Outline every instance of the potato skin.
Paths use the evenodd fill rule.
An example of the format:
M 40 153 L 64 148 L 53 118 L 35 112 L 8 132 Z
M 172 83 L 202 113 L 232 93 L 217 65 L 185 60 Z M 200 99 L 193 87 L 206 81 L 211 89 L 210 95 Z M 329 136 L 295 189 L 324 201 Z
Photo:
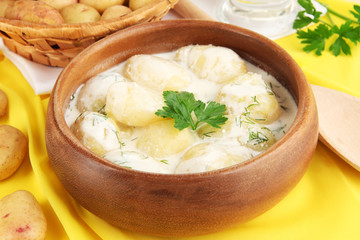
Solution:
M 85 4 L 90 6 L 96 9 L 99 13 L 103 13 L 105 10 L 106 9 L 112 6 L 117 5 L 123 5 L 125 0 L 79 0 L 79 3 Z
M 0 117 L 4 116 L 4 114 L 5 116 L 7 112 L 8 100 L 7 95 L 0 89 Z
M 5 16 L 6 18 L 10 19 L 26 21 L 35 23 L 44 24 L 63 24 L 64 20 L 58 10 L 52 7 L 41 1 L 18 0 L 14 2 L 12 6 L 10 6 L 6 9 Z
M 65 23 L 75 23 L 94 22 L 99 21 L 101 16 L 100 15 L 98 11 L 94 8 L 84 4 L 78 3 L 63 8 L 59 11 L 64 19 Z
M 38 0 L 44 2 L 49 5 L 59 10 L 69 5 L 75 4 L 79 1 L 75 0 Z
M 145 6 L 146 5 L 151 3 L 155 1 L 156 0 L 129 0 L 129 6 L 131 10 L 135 11 L 135 10 Z
M 0 2 L 0 17 L 5 17 L 5 15 L 7 8 L 12 6 L 14 2 L 13 0 L 3 0 L 1 1 Z
M 122 16 L 132 12 L 133 11 L 129 8 L 125 6 L 121 5 L 115 5 L 106 9 L 103 13 L 100 20 L 106 20 L 111 19 L 118 18 Z
M 23 190 L 18 190 L 4 197 L 0 201 L 0 233 L 1 239 L 22 240 L 41 240 L 45 239 L 46 235 L 47 227 L 47 222 L 44 214 L 39 204 L 34 196 L 30 192 Z
M 0 125 L 0 181 L 9 177 L 18 169 L 22 162 L 27 152 L 27 140 L 25 136 L 21 131 L 16 128 L 9 125 Z

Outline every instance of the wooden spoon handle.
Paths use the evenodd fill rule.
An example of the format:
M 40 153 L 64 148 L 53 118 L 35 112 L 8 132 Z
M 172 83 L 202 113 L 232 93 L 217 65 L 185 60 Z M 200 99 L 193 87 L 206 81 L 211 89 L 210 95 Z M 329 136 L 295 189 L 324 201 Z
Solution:
M 191 0 L 179 0 L 177 4 L 173 8 L 175 12 L 179 14 L 181 17 L 185 18 L 190 19 L 207 20 L 214 21 L 214 19 L 201 9 L 190 1 Z

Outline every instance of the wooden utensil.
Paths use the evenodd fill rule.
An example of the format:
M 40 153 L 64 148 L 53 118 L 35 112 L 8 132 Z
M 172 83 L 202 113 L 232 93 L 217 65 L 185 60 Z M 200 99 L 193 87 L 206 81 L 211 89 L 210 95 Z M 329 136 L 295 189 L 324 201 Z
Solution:
M 320 130 L 319 139 L 322 142 L 348 163 L 360 172 L 360 150 L 359 143 L 360 129 L 359 125 L 360 113 L 360 98 L 341 92 L 327 88 L 314 85 L 312 85 L 313 90 L 317 104 L 318 109 Z M 215 20 L 189 0 L 181 0 L 175 5 L 174 9 L 179 15 L 185 18 L 207 20 Z
M 359 121 L 360 117 L 360 98 L 338 91 L 323 87 L 314 85 L 311 86 L 313 90 L 317 104 L 319 120 L 319 132 L 320 130 L 319 140 L 332 150 L 343 159 L 360 172 L 360 143 L 359 139 L 360 133 Z

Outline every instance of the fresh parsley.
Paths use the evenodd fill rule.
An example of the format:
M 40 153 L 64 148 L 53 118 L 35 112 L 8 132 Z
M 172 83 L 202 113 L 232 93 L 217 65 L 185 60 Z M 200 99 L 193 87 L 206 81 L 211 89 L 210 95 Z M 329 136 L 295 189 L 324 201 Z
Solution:
M 360 40 L 360 6 L 355 4 L 350 12 L 355 19 L 352 19 L 342 15 L 330 8 L 326 5 L 322 4 L 327 10 L 326 16 L 327 14 L 330 24 L 320 19 L 322 13 L 316 10 L 311 0 L 298 0 L 298 3 L 305 9 L 299 12 L 293 24 L 293 28 L 297 30 L 297 36 L 305 46 L 303 50 L 307 52 L 315 51 L 315 54 L 320 56 L 325 49 L 326 41 L 333 40 L 333 41 L 329 48 L 333 55 L 337 56 L 343 53 L 346 55 L 351 55 L 351 42 L 356 45 Z M 342 18 L 345 22 L 339 26 L 334 24 L 331 15 Z M 300 29 L 307 26 L 312 23 L 319 23 L 314 29 L 302 30 Z
M 225 105 L 217 103 L 213 101 L 206 103 L 199 100 L 195 100 L 194 94 L 185 91 L 181 92 L 173 91 L 164 91 L 163 94 L 165 101 L 166 106 L 154 113 L 158 116 L 165 118 L 171 118 L 175 120 L 175 124 L 174 127 L 181 130 L 190 126 L 195 131 L 201 122 L 206 123 L 216 128 L 220 128 L 220 125 L 223 125 L 228 119 L 224 117 L 226 109 Z

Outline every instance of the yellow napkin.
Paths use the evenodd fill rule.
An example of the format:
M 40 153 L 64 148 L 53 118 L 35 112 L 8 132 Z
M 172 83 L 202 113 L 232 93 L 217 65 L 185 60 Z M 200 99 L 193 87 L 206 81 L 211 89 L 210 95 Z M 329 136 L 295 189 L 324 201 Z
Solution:
M 202 236 L 176 239 L 202 240 L 234 239 L 274 239 L 278 240 L 285 239 L 359 239 L 360 235 L 359 223 L 360 219 L 360 174 L 320 143 L 308 170 L 303 178 L 290 194 L 277 205 L 266 213 L 251 221 L 238 227 L 217 233 Z M 49 165 L 44 138 L 46 109 L 48 101 L 48 95 L 36 96 L 29 85 L 19 72 L 9 60 L 0 55 L 0 88 L 6 92 L 9 98 L 9 114 L 4 118 L 0 118 L 0 124 L 10 124 L 22 130 L 29 137 L 29 155 L 20 168 L 11 178 L 0 182 L 0 198 L 18 189 L 26 189 L 33 193 L 41 204 L 49 223 L 47 239 L 59 239 L 90 240 L 97 239 L 122 240 L 135 239 L 146 240 L 159 238 L 122 230 L 114 227 L 87 211 L 76 203 L 64 189 Z M 353 55 L 335 57 L 327 53 L 320 57 L 303 52 L 298 40 L 294 34 L 276 41 L 292 55 L 302 68 L 311 83 L 325 86 L 344 91 L 359 96 L 360 92 L 360 46 L 353 48 Z M 337 0 L 323 1 L 346 15 L 352 4 Z

